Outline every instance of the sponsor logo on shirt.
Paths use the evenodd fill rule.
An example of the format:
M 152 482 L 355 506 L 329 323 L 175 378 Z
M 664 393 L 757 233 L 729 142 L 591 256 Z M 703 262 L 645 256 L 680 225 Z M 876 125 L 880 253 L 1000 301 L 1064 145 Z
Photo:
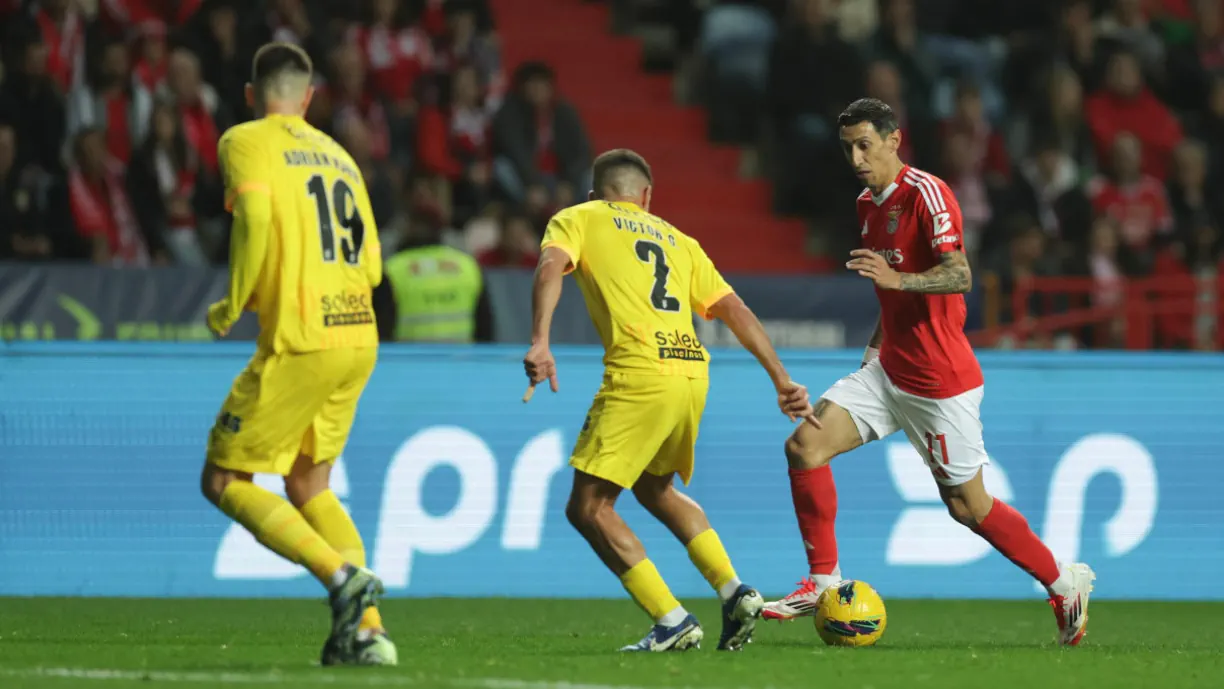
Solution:
M 945 235 L 943 236 L 938 236 L 933 240 L 931 244 L 933 248 L 943 244 L 954 243 L 959 240 L 959 235 Z
M 904 258 L 902 249 L 880 249 L 872 248 L 871 250 L 884 258 L 889 265 L 899 265 L 903 263 Z
M 951 230 L 952 228 L 950 213 L 946 212 L 935 213 L 934 220 L 934 230 L 933 234 L 937 236 L 941 235 Z
M 669 359 L 677 359 L 691 361 L 705 361 L 705 354 L 703 346 L 696 336 L 690 333 L 683 333 L 678 330 L 670 332 L 658 331 L 654 333 L 655 341 L 658 346 L 658 355 L 660 360 Z
M 370 324 L 375 323 L 369 295 L 341 292 L 333 295 L 324 295 L 320 300 L 324 327 Z

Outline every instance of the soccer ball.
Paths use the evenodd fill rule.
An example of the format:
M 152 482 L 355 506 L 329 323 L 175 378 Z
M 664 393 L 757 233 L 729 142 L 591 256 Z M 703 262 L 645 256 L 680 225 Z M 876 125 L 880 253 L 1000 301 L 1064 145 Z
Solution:
M 885 632 L 887 618 L 884 604 L 878 593 L 866 582 L 850 580 L 828 588 L 819 597 L 814 621 L 817 632 L 825 643 L 832 646 L 849 646 L 853 647 L 874 645 Z

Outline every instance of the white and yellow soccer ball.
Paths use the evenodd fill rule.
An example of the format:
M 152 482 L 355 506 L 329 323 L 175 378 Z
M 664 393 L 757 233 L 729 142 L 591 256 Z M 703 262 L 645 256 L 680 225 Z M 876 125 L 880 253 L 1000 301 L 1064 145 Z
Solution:
M 862 581 L 848 580 L 826 589 L 819 597 L 814 622 L 819 636 L 827 645 L 857 647 L 874 645 L 884 633 L 887 621 L 886 611 L 882 598 L 870 585 Z

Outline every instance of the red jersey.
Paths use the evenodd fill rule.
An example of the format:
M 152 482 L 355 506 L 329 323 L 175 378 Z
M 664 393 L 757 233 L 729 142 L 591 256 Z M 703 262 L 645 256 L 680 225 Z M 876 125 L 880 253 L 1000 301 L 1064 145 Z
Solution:
M 1097 177 L 1088 184 L 1087 190 L 1095 212 L 1112 218 L 1119 224 L 1122 241 L 1129 247 L 1141 250 L 1147 248 L 1156 235 L 1168 235 L 1174 231 L 1174 223 L 1164 185 L 1151 176 L 1143 175 L 1133 184 L 1119 185 L 1104 177 Z
M 940 295 L 884 290 L 877 287 L 883 336 L 880 354 L 881 363 L 890 380 L 901 390 L 925 398 L 942 399 L 951 397 L 983 385 L 981 369 L 964 332 L 966 305 L 961 294 Z M 941 253 L 964 250 L 961 210 L 953 194 L 941 179 L 905 165 L 895 181 L 877 198 L 868 188 L 858 197 L 857 208 L 863 246 L 884 257 L 895 271 L 905 273 L 920 273 L 939 265 Z

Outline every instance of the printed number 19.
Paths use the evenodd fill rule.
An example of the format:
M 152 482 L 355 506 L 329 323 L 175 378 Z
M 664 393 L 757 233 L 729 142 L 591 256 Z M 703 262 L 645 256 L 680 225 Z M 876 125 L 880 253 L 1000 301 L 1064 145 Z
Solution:
M 661 246 L 653 242 L 642 240 L 638 240 L 635 245 L 636 254 L 641 261 L 654 264 L 654 280 L 650 297 L 653 307 L 660 311 L 673 312 L 679 312 L 681 308 L 680 301 L 667 293 L 667 280 L 671 270 L 666 263 L 666 256 Z
M 328 264 L 336 261 L 336 240 L 333 228 L 333 220 L 349 237 L 341 237 L 339 244 L 345 262 L 350 265 L 359 265 L 360 253 L 364 238 L 364 225 L 356 207 L 356 200 L 353 190 L 344 179 L 337 179 L 331 190 L 330 201 L 324 179 L 321 175 L 314 175 L 308 181 L 307 186 L 308 194 L 315 198 L 323 261 Z

